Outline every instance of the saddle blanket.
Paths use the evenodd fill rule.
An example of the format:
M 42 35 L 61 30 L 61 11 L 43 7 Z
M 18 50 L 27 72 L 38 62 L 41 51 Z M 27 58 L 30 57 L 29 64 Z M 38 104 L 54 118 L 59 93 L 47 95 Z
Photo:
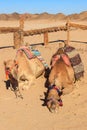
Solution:
M 65 46 L 64 49 L 64 51 L 68 56 L 70 60 L 72 66 L 74 70 L 76 80 L 80 79 L 79 78 L 84 76 L 84 66 L 81 59 L 80 55 L 76 50 L 74 47 L 70 46 Z
M 23 46 L 19 48 L 18 51 L 20 51 L 20 50 L 24 52 L 29 60 L 30 59 L 37 57 L 44 66 L 46 68 L 48 68 L 48 65 L 44 59 L 45 58 L 42 58 L 41 54 L 38 50 L 32 49 L 32 47 L 31 46 L 27 47 L 25 46 Z

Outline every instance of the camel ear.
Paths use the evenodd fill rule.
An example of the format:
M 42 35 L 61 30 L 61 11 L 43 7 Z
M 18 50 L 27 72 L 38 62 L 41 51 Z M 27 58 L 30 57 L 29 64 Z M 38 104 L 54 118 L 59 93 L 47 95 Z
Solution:
M 14 63 L 16 63 L 16 60 L 14 60 Z
M 6 61 L 5 61 L 3 63 L 6 67 Z

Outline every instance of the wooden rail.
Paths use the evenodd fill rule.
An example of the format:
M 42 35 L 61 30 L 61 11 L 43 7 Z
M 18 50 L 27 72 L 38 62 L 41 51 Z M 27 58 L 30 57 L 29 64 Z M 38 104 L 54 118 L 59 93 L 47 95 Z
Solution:
M 86 25 L 82 25 L 74 23 L 71 23 L 70 21 L 69 26 L 70 27 L 78 28 L 83 30 L 87 30 L 87 26 Z
M 21 29 L 18 27 L 0 27 L 0 33 L 4 33 L 15 32 L 19 31 Z
M 24 37 L 25 36 L 33 35 L 42 34 L 46 32 L 50 33 L 51 32 L 63 31 L 67 31 L 67 30 L 66 26 L 62 26 L 58 27 L 52 27 L 40 29 L 30 30 L 22 32 L 24 33 Z

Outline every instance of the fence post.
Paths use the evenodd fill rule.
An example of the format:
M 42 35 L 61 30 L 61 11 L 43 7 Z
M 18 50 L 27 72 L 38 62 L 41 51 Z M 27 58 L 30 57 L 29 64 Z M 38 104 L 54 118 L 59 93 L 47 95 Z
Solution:
M 48 39 L 48 32 L 44 32 L 44 44 L 45 46 L 48 45 L 49 40 Z
M 65 44 L 69 45 L 70 43 L 70 30 L 69 23 L 69 19 L 68 19 L 66 24 L 67 32 L 67 43 Z
M 24 40 L 24 36 L 23 32 L 24 26 L 24 16 L 21 16 L 20 18 L 19 25 L 20 23 L 19 27 L 20 29 L 18 30 L 20 31 L 14 32 L 14 47 L 17 49 L 23 44 Z
M 21 32 L 19 31 L 15 32 L 14 33 L 14 48 L 18 49 L 19 47 L 20 49 L 21 43 Z

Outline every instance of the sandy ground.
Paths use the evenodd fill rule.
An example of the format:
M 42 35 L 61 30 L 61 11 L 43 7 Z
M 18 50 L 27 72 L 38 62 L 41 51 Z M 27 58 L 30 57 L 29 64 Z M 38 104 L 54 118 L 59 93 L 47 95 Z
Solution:
M 87 61 L 87 31 L 84 31 L 79 29 L 71 32 L 70 37 L 70 45 L 71 45 L 76 48 L 82 59 L 84 65 L 85 71 L 84 78 L 81 79 L 81 81 L 76 82 L 74 91 L 68 95 L 62 96 L 63 103 L 63 107 L 59 107 L 59 112 L 55 114 L 50 113 L 47 107 L 42 106 L 43 102 L 39 99 L 44 98 L 44 92 L 46 92 L 46 88 L 44 86 L 45 80 L 44 76 L 39 77 L 37 80 L 36 86 L 32 87 L 28 90 L 26 91 L 22 91 L 22 92 L 24 99 L 20 99 L 20 98 L 16 99 L 14 93 L 10 90 L 6 90 L 4 81 L 5 77 L 3 61 L 9 59 L 14 58 L 16 54 L 16 50 L 12 48 L 8 48 L 0 49 L 0 130 L 87 130 Z M 55 42 L 55 40 L 66 40 L 66 32 L 57 32 L 55 33 L 50 33 L 49 36 L 49 46 L 45 47 L 41 45 L 37 46 L 35 46 L 41 53 L 43 57 L 49 65 L 52 54 L 57 50 L 59 46 L 59 41 Z M 58 21 L 29 21 L 25 22 L 25 30 L 28 29 L 42 28 L 45 27 L 61 25 L 65 24 L 65 23 Z M 0 34 L 0 47 L 13 46 L 13 35 L 12 33 L 10 34 Z M 25 43 L 34 44 L 39 43 L 43 43 L 43 35 L 36 35 L 38 36 L 33 36 L 25 37 Z M 19 22 L 17 21 L 0 21 L 0 26 L 19 26 Z M 82 23 L 87 25 L 87 22 L 83 23 L 82 21 Z

